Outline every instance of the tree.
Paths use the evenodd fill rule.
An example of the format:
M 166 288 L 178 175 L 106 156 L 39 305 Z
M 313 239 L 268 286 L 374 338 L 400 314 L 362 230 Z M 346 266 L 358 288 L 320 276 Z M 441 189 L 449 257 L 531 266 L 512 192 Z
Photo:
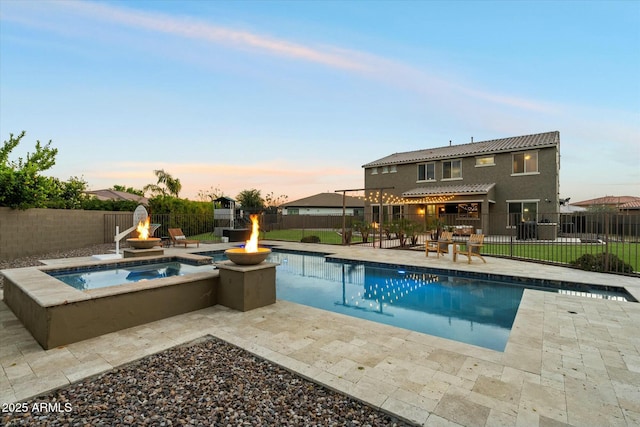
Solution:
M 197 196 L 199 201 L 213 201 L 224 195 L 223 191 L 220 188 L 211 186 L 208 190 L 199 190 Z
M 164 196 L 169 195 L 178 198 L 182 187 L 179 179 L 173 177 L 162 169 L 158 170 L 154 170 L 154 174 L 156 175 L 157 179 L 157 184 L 149 184 L 144 187 L 143 190 L 145 193 L 148 191 L 155 195 L 160 195 Z
M 282 195 L 276 197 L 272 191 L 265 196 L 265 206 L 268 213 L 278 213 L 280 206 L 284 204 L 288 200 L 288 196 Z
M 144 191 L 142 190 L 136 189 L 132 187 L 126 187 L 122 185 L 114 185 L 111 190 L 117 191 L 124 192 L 141 196 L 144 196 Z
M 261 195 L 261 190 L 252 189 L 248 190 L 244 190 L 239 193 L 236 198 L 237 202 L 241 205 L 242 209 L 249 213 L 258 213 L 264 210 L 265 206 L 265 202 Z
M 43 146 L 40 141 L 36 141 L 35 153 L 27 153 L 26 160 L 20 158 L 16 161 L 9 161 L 9 155 L 20 143 L 27 132 L 23 131 L 16 137 L 11 133 L 8 141 L 4 141 L 3 146 L 0 150 L 0 206 L 8 206 L 12 208 L 26 209 L 37 207 L 45 207 L 50 194 L 55 193 L 55 183 L 52 178 L 41 176 L 41 172 L 49 169 L 55 164 L 55 160 L 58 150 L 51 147 L 52 140 Z
M 55 187 L 55 194 L 49 194 L 49 201 L 46 203 L 47 207 L 65 209 L 82 209 L 84 203 L 88 198 L 85 192 L 87 188 L 88 184 L 83 178 L 74 177 L 70 177 L 68 181 L 61 181 L 55 178 L 51 178 Z

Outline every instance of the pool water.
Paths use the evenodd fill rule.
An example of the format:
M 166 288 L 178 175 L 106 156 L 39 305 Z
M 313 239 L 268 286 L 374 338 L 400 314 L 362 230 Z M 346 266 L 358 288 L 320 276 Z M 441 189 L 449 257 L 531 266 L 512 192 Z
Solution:
M 272 261 L 278 262 L 276 292 L 278 298 L 339 313 L 500 351 L 504 350 L 523 292 L 523 288 L 478 280 L 439 275 L 405 269 L 394 269 L 364 264 L 351 264 L 336 262 L 325 262 L 322 258 L 304 255 L 274 253 Z
M 416 267 L 394 267 L 378 264 L 331 261 L 322 254 L 284 252 L 275 250 L 266 261 L 278 263 L 276 278 L 276 298 L 330 311 L 500 351 L 504 351 L 524 290 L 529 288 L 553 292 L 569 292 L 591 297 L 625 299 L 620 295 L 609 292 L 593 290 L 589 292 L 542 287 L 538 284 L 512 283 L 438 274 Z M 199 253 L 213 257 L 214 261 L 226 260 L 223 253 Z
M 197 266 L 175 261 L 171 262 L 166 262 L 149 264 L 124 266 L 118 265 L 111 269 L 89 270 L 80 270 L 72 272 L 64 271 L 60 272 L 52 271 L 48 273 L 57 279 L 79 290 L 85 290 L 101 288 L 166 277 L 177 276 L 204 271 L 211 271 L 212 265 Z

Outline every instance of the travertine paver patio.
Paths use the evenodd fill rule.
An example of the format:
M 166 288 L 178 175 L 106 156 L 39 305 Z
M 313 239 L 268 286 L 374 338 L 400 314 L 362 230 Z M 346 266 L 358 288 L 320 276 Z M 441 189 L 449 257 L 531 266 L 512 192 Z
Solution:
M 575 426 L 640 425 L 640 304 L 602 300 L 528 290 L 524 294 L 505 352 L 499 352 L 282 301 L 270 306 L 244 313 L 218 306 L 178 316 L 46 351 L 41 348 L 4 304 L 0 302 L 0 403 L 22 400 L 208 334 L 219 337 L 334 389 L 341 391 L 421 425 L 432 426 L 492 426 L 499 425 L 532 426 L 571 425 Z M 454 263 L 448 258 L 425 258 L 424 254 L 415 252 L 318 246 L 323 251 L 339 252 L 341 257 L 408 264 L 623 286 L 640 299 L 640 279 L 585 272 L 564 268 L 489 258 L 486 263 Z M 310 245 L 287 244 L 282 246 L 309 250 Z M 224 248 L 218 244 L 198 250 Z

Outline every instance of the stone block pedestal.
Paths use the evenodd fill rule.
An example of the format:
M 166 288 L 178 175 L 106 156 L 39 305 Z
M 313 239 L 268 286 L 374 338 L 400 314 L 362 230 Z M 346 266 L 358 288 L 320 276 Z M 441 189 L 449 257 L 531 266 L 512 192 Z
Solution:
M 276 264 L 265 262 L 255 265 L 237 265 L 229 261 L 224 263 L 216 264 L 220 272 L 219 279 L 220 279 L 217 291 L 217 303 L 239 311 L 246 311 L 272 304 L 276 302 Z
M 131 258 L 151 256 L 160 256 L 164 255 L 164 250 L 156 247 L 149 249 L 123 249 L 123 258 Z

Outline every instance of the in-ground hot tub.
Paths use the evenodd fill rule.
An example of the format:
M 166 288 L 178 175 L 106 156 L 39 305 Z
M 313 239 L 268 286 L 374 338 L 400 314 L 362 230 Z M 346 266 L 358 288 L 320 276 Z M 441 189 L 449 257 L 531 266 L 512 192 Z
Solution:
M 145 263 L 151 264 L 166 263 L 211 264 L 211 257 L 194 254 L 184 254 L 179 257 L 150 257 L 125 260 L 112 260 L 83 262 L 68 266 L 44 266 L 3 270 L 4 280 L 4 301 L 44 349 L 49 349 L 173 316 L 220 304 L 236 310 L 246 311 L 276 303 L 275 280 L 275 263 L 264 263 L 248 266 L 236 265 L 228 261 L 198 272 L 126 283 L 121 281 L 110 286 L 87 289 L 81 286 L 77 289 L 49 274 L 63 270 L 67 272 L 85 269 L 125 269 L 137 276 L 141 273 L 135 268 Z
M 59 265 L 34 267 L 3 270 L 4 280 L 4 301 L 45 350 L 180 314 L 208 307 L 217 304 L 216 292 L 220 274 L 213 266 L 205 271 L 141 281 L 96 289 L 78 290 L 47 273 L 62 269 Z M 144 262 L 160 262 L 177 261 L 174 256 L 128 261 L 95 261 L 75 264 L 71 269 L 104 267 L 121 268 L 139 265 Z M 210 262 L 210 258 L 186 254 L 179 261 L 190 263 Z M 64 270 L 71 270 L 66 265 Z

